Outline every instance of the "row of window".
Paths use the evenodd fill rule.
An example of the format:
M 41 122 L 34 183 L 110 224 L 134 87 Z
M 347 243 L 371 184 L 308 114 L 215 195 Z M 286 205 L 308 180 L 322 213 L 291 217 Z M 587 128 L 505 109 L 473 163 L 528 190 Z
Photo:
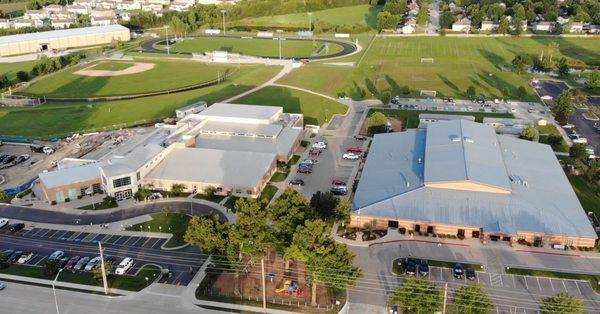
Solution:
M 113 186 L 114 188 L 118 188 L 123 186 L 127 186 L 131 184 L 131 177 L 129 176 L 125 176 L 127 177 L 118 178 L 113 180 Z

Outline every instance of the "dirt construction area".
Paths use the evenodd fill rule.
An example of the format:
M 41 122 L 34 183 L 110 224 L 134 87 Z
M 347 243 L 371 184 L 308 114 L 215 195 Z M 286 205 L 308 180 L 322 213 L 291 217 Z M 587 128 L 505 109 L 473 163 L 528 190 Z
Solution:
M 72 73 L 79 76 L 98 77 L 105 77 L 118 76 L 139 73 L 147 71 L 153 69 L 156 65 L 153 63 L 127 62 L 128 63 L 114 62 L 102 62 L 80 70 Z M 111 70 L 112 67 L 116 70 Z

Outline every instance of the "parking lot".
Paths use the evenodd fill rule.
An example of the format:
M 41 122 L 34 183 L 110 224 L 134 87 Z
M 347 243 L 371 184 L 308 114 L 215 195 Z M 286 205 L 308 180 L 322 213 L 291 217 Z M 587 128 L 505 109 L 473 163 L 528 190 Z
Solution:
M 16 233 L 11 233 L 5 227 L 0 232 L 0 250 L 10 249 L 35 252 L 35 256 L 26 264 L 38 266 L 42 266 L 48 255 L 57 250 L 64 251 L 67 257 L 78 256 L 94 257 L 99 255 L 97 242 L 101 242 L 104 249 L 104 254 L 114 257 L 117 262 L 126 257 L 131 257 L 136 262 L 127 274 L 135 274 L 144 264 L 155 264 L 172 271 L 172 276 L 162 278 L 159 282 L 178 285 L 187 285 L 204 261 L 205 257 L 196 247 L 189 247 L 182 250 L 170 251 L 159 248 L 167 239 L 147 237 L 115 235 L 36 228 L 30 229 L 24 229 Z
M 540 80 L 536 83 L 531 84 L 538 95 L 543 101 L 546 105 L 551 106 L 561 93 L 565 90 L 569 89 L 566 83 L 560 81 L 546 80 Z M 545 99 L 548 95 L 552 99 Z
M 476 280 L 470 281 L 465 278 L 459 279 L 454 278 L 452 269 L 436 267 L 431 266 L 428 276 L 429 280 L 438 284 L 438 287 L 448 282 L 450 292 L 465 285 L 473 285 L 477 284 L 486 289 L 498 307 L 498 312 L 505 313 L 536 313 L 540 300 L 548 296 L 553 296 L 559 293 L 566 293 L 585 300 L 588 307 L 595 309 L 600 308 L 600 300 L 588 281 L 526 276 L 506 274 L 499 274 L 483 272 L 477 272 Z

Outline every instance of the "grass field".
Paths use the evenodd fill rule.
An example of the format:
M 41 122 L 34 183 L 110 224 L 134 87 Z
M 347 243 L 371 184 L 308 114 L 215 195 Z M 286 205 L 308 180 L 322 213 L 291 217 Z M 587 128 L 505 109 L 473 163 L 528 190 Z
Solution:
M 134 66 L 134 63 L 130 62 L 101 62 L 90 68 L 92 70 L 100 70 L 115 71 L 119 71 L 124 70 L 133 66 Z
M 304 114 L 304 120 L 305 124 L 313 124 L 320 125 L 330 120 L 334 114 L 344 114 L 347 110 L 346 106 L 338 102 L 305 92 L 287 88 L 270 86 L 259 90 L 236 101 L 236 102 L 246 104 L 276 106 L 282 106 L 284 111 L 288 113 L 300 113 Z
M 0 108 L 0 135 L 21 136 L 46 139 L 56 136 L 65 136 L 76 132 L 81 133 L 85 131 L 104 130 L 125 127 L 136 124 L 153 122 L 166 117 L 174 116 L 174 110 L 199 100 L 204 100 L 211 104 L 246 91 L 266 81 L 275 75 L 282 68 L 274 66 L 268 67 L 251 65 L 253 66 L 243 66 L 232 79 L 218 85 L 196 90 L 167 95 L 156 96 L 130 100 L 88 103 L 53 103 L 34 108 Z
M 24 11 L 27 9 L 27 5 L 28 1 L 13 1 L 9 3 L 0 3 L 0 11 L 6 14 L 17 11 Z
M 383 7 L 379 6 L 375 7 L 368 5 L 353 6 L 343 7 L 313 12 L 312 18 L 313 24 L 319 21 L 334 25 L 355 25 L 353 24 L 368 25 L 375 30 L 376 24 L 376 17 Z M 290 14 L 252 18 L 248 18 L 232 22 L 233 27 L 237 26 L 254 27 L 260 28 L 261 27 L 308 27 L 309 16 L 305 13 Z
M 34 61 L 26 61 L 28 62 L 6 63 L 0 63 L 0 75 L 6 75 L 10 80 L 14 80 L 17 72 L 22 71 L 30 72 L 32 68 L 35 63 Z
M 141 231 L 139 230 L 154 232 L 161 232 L 170 233 L 174 236 L 164 245 L 167 247 L 177 247 L 186 244 L 183 238 L 187 229 L 189 222 L 191 218 L 184 213 L 169 213 L 166 215 L 163 213 L 156 213 L 151 215 L 152 220 L 139 224 L 137 224 L 127 228 L 127 230 L 134 231 Z
M 300 87 L 311 88 L 318 87 L 314 91 L 325 92 L 332 96 L 340 91 L 350 92 L 352 85 L 357 84 L 366 90 L 366 79 L 371 80 L 379 91 L 389 89 L 395 94 L 399 94 L 399 88 L 405 85 L 412 90 L 411 96 L 418 96 L 418 91 L 422 89 L 438 91 L 438 95 L 443 95 L 464 98 L 466 90 L 471 85 L 476 88 L 477 94 L 490 98 L 501 98 L 503 88 L 508 88 L 512 99 L 517 99 L 517 89 L 521 86 L 527 87 L 528 93 L 524 100 L 538 100 L 528 83 L 528 75 L 518 75 L 510 71 L 502 70 L 501 65 L 510 70 L 510 63 L 517 53 L 539 54 L 552 41 L 558 43 L 561 55 L 596 66 L 600 64 L 600 40 L 576 38 L 569 39 L 547 38 L 543 37 L 523 38 L 508 37 L 504 38 L 481 37 L 475 38 L 440 37 L 412 37 L 410 38 L 376 38 L 358 67 L 347 69 L 337 69 L 321 64 L 311 64 L 283 78 L 280 82 Z M 420 63 L 421 58 L 434 58 L 434 63 Z
M 426 113 L 438 114 L 442 112 L 437 111 L 404 110 L 386 109 L 370 109 L 368 115 L 369 117 L 376 112 L 381 112 L 387 117 L 398 117 L 402 118 L 402 122 L 403 128 L 417 128 L 419 124 L 419 114 Z M 503 113 L 494 113 L 472 112 L 443 112 L 445 114 L 457 115 L 474 116 L 476 122 L 482 122 L 484 117 L 505 118 L 511 118 L 515 117 L 511 114 Z
M 190 61 L 147 61 L 156 65 L 153 69 L 139 73 L 108 77 L 89 77 L 72 74 L 80 69 L 89 67 L 89 65 L 75 67 L 41 78 L 19 93 L 30 95 L 63 98 L 79 98 L 99 96 L 109 96 L 133 94 L 166 90 L 198 84 L 216 79 L 219 72 L 224 73 L 226 69 L 234 70 L 231 66 L 219 65 L 207 65 L 202 63 Z M 114 64 L 115 68 L 120 68 L 122 64 L 111 63 L 97 64 L 93 69 L 106 69 Z
M 594 212 L 596 216 L 600 218 L 600 187 L 594 185 L 588 182 L 585 178 L 578 176 L 567 176 L 582 206 L 586 212 Z
M 202 37 L 196 39 L 186 40 L 176 44 L 171 47 L 171 51 L 182 52 L 191 52 L 200 53 L 218 50 L 254 56 L 279 57 L 279 41 L 271 39 L 254 39 L 211 37 Z M 282 52 L 282 57 L 286 58 L 295 57 L 309 57 L 320 47 L 324 44 L 318 41 L 314 42 L 306 40 L 285 40 L 281 42 Z M 329 45 L 329 54 L 339 52 L 343 49 L 338 45 Z
M 555 125 L 551 124 L 547 124 L 549 125 L 543 126 L 535 125 L 538 130 L 540 134 L 539 142 L 541 143 L 548 144 L 548 139 L 550 135 L 560 136 L 562 140 L 560 145 L 556 146 L 558 147 L 553 147 L 553 150 L 560 152 L 567 152 L 569 151 L 569 147 L 567 143 L 558 130 Z

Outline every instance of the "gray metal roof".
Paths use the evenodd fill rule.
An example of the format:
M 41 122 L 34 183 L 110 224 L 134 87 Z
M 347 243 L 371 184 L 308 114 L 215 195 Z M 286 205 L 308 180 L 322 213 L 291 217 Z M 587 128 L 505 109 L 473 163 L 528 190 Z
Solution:
M 39 174 L 39 178 L 46 188 L 54 188 L 69 184 L 91 180 L 100 178 L 100 172 L 99 168 L 106 164 L 101 162 L 99 163 L 92 163 L 80 166 L 70 167 L 48 172 L 42 173 Z
M 427 129 L 426 148 L 425 154 L 426 158 L 424 177 L 425 184 L 431 183 L 469 181 L 488 186 L 509 190 L 510 185 L 494 129 L 483 124 L 461 120 L 450 120 L 430 124 Z
M 148 174 L 145 179 L 153 179 L 172 180 L 234 186 L 253 187 L 259 185 L 264 176 L 274 161 L 276 156 L 275 154 L 248 152 L 231 151 L 210 149 L 192 148 L 182 148 L 180 149 L 175 149 Z
M 123 157 L 115 157 L 110 159 L 109 164 L 102 167 L 102 170 L 107 177 L 110 177 L 128 174 L 137 170 L 165 149 L 161 146 L 153 143 L 149 143 L 144 146 L 135 149 Z
M 198 114 L 203 117 L 224 118 L 241 119 L 253 119 L 268 120 L 281 113 L 282 113 L 282 107 L 252 105 L 220 103 L 215 103 Z
M 409 143 L 419 143 L 417 133 L 409 131 L 385 138 L 375 137 L 354 198 L 354 207 L 362 215 L 392 219 L 401 219 L 484 228 L 484 232 L 495 232 L 513 235 L 518 231 L 545 233 L 596 238 L 596 234 L 587 217 L 557 159 L 550 147 L 546 145 L 518 139 L 508 136 L 494 136 L 492 143 L 497 143 L 499 150 L 494 150 L 494 160 L 501 159 L 504 170 L 494 168 L 499 165 L 493 161 L 489 167 L 478 165 L 490 172 L 505 172 L 509 178 L 510 193 L 506 194 L 435 188 L 417 184 L 421 167 L 416 156 L 421 156 L 421 152 Z M 397 178 L 412 173 L 418 187 L 412 189 L 405 189 L 403 181 Z M 425 174 L 432 159 L 428 152 L 430 126 L 421 132 L 428 132 L 425 142 Z M 487 161 L 490 153 L 490 147 L 484 148 L 482 154 L 487 157 L 483 159 L 467 158 L 466 163 Z M 479 133 L 484 133 L 483 137 L 475 137 L 475 140 L 489 139 L 488 131 L 481 129 Z M 444 126 L 433 130 L 447 130 L 446 138 L 455 130 Z M 471 132 L 481 128 L 477 126 L 472 129 L 464 128 L 465 134 L 476 135 Z M 493 129 L 492 127 L 480 125 L 485 129 Z M 439 156 L 435 156 L 432 161 L 437 162 Z M 435 171 L 444 171 L 439 166 Z M 466 154 L 479 152 L 473 151 Z
M 441 114 L 421 113 L 423 114 L 419 114 L 419 119 L 426 119 L 447 120 L 453 120 L 460 119 L 472 121 L 475 121 L 475 117 L 470 115 L 463 115 L 445 114 Z
M 238 123 L 212 121 L 208 121 L 201 127 L 200 132 L 205 133 L 209 133 L 213 132 L 220 133 L 225 133 L 234 135 L 243 136 L 276 137 L 282 130 L 284 126 L 277 124 L 260 124 Z
M 233 136 L 206 134 L 199 134 L 196 138 L 196 148 L 204 148 L 228 150 L 244 152 L 271 153 L 279 155 L 286 155 L 292 148 L 302 130 L 301 128 L 284 127 L 276 138 L 267 138 L 253 137 Z
M 125 30 L 129 32 L 129 28 L 116 24 L 115 25 L 101 26 L 96 26 L 80 28 L 57 30 L 42 32 L 3 36 L 0 37 L 0 44 L 6 44 L 48 39 L 57 39 L 75 36 L 89 35 L 109 33 Z

